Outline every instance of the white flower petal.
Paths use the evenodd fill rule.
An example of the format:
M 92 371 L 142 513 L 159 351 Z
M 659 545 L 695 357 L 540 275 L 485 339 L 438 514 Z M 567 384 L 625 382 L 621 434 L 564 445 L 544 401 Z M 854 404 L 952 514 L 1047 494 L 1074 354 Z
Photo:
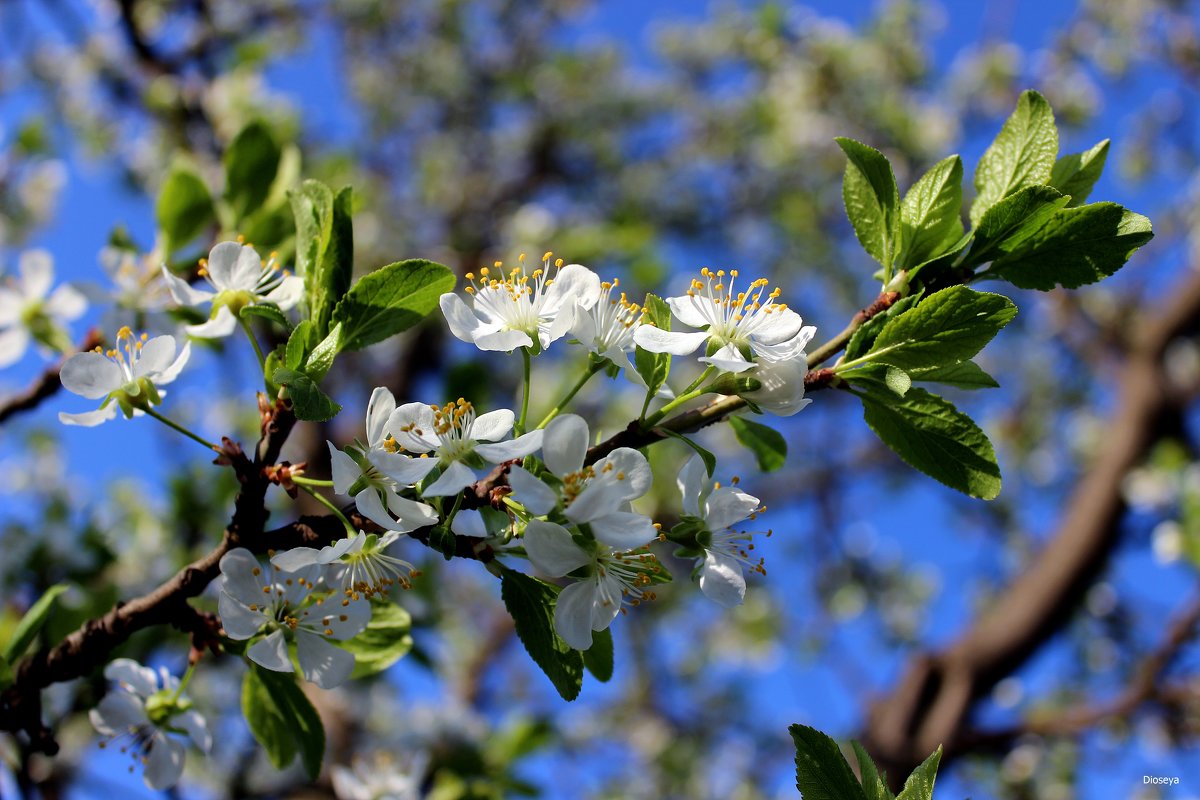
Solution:
M 60 377 L 63 387 L 72 392 L 88 399 L 101 399 L 125 384 L 125 375 L 116 362 L 100 353 L 91 351 L 72 355 L 63 364 L 60 371 Z
M 756 365 L 744 357 L 738 348 L 731 344 L 727 344 L 709 356 L 698 358 L 700 362 L 710 364 L 722 370 L 736 374 L 752 368 Z
M 401 405 L 391 414 L 386 424 L 387 432 L 407 451 L 418 453 L 428 452 L 439 446 L 440 440 L 436 432 L 434 411 L 428 404 L 412 402 Z
M 93 411 L 76 413 L 59 412 L 58 417 L 62 424 L 84 427 L 93 427 L 115 418 L 118 412 L 117 403 L 111 403 L 104 407 Z
M 300 615 L 298 630 L 306 629 L 317 634 L 338 640 L 348 640 L 360 633 L 368 624 L 372 615 L 370 602 L 364 599 L 352 601 L 347 606 L 342 606 L 339 598 L 338 602 L 329 601 L 323 605 L 312 605 L 304 609 Z
M 188 335 L 197 338 L 222 338 L 234 332 L 238 324 L 237 319 L 227 306 L 221 306 L 214 317 L 202 324 L 186 326 L 185 330 Z
M 530 561 L 538 572 L 549 577 L 561 577 L 591 562 L 591 556 L 575 543 L 568 531 L 558 524 L 534 519 L 530 521 L 525 530 L 522 541 Z
M 105 678 L 122 684 L 127 691 L 131 691 L 143 698 L 147 698 L 161 688 L 157 676 L 153 670 L 127 658 L 118 658 L 109 663 L 104 670 Z
M 21 278 L 21 285 L 24 295 L 30 299 L 40 299 L 45 297 L 53 283 L 54 275 L 53 259 L 47 251 L 40 249 L 34 249 L 23 252 L 19 259 L 18 268 Z
M 159 373 L 154 379 L 156 387 L 168 384 L 174 381 L 180 374 L 190 358 L 191 348 L 191 341 L 185 343 L 175 360 L 164 370 Z M 166 395 L 160 391 L 160 395 Z
M 720 531 L 746 519 L 759 507 L 759 499 L 730 486 L 725 486 L 714 491 L 707 499 L 704 517 L 711 531 Z
M 593 533 L 597 540 L 617 550 L 628 550 L 640 547 L 654 540 L 660 534 L 650 519 L 644 515 L 625 511 L 615 511 L 593 519 L 589 524 Z
M 229 551 L 220 559 L 219 566 L 224 581 L 222 587 L 234 598 L 244 604 L 256 603 L 260 601 L 263 582 L 260 578 L 261 566 L 257 557 L 246 548 L 239 547 Z
M 760 319 L 753 329 L 753 340 L 764 345 L 775 345 L 794 338 L 802 329 L 802 319 L 798 314 L 790 309 L 772 305 L 769 313 L 759 312 Z
M 625 499 L 630 500 L 643 496 L 650 488 L 653 478 L 651 470 L 646 457 L 638 451 L 631 448 L 622 447 L 615 449 L 595 465 L 598 474 L 611 464 L 613 474 L 624 476 L 622 480 L 627 492 Z
M 439 304 L 452 334 L 463 342 L 474 343 L 475 334 L 480 325 L 480 321 L 457 293 L 449 292 L 441 295 L 439 299 Z
M 53 317 L 63 321 L 72 321 L 79 318 L 86 312 L 88 305 L 86 297 L 81 292 L 69 285 L 62 285 L 53 291 L 46 302 L 45 309 L 46 313 Z
M 731 557 L 710 551 L 706 551 L 704 562 L 700 569 L 699 584 L 703 594 L 726 608 L 731 608 L 743 602 L 746 588 L 745 580 L 740 566 Z
M 722 313 L 713 299 L 700 295 L 685 295 L 677 297 L 667 298 L 667 303 L 674 317 L 684 324 L 694 328 L 704 329 L 711 325 L 722 317 Z
M 392 514 L 398 518 L 400 528 L 399 532 L 405 533 L 420 528 L 436 524 L 439 518 L 437 511 L 430 505 L 405 498 L 393 493 L 387 493 L 387 505 Z
M 460 462 L 455 461 L 445 467 L 442 473 L 434 482 L 424 489 L 422 495 L 427 497 L 448 496 L 455 495 L 476 481 L 476 476 L 473 470 Z
M 242 245 L 233 264 L 230 276 L 228 288 L 253 292 L 256 288 L 262 275 L 264 266 L 262 259 L 254 248 L 248 245 Z
M 218 291 L 239 287 L 234 287 L 233 280 L 235 265 L 242 250 L 242 245 L 235 241 L 220 242 L 210 250 L 205 266 L 206 272 L 209 280 Z M 255 287 L 251 286 L 243 288 L 253 289 Z
M 509 409 L 499 409 L 484 414 L 476 418 L 467 434 L 468 437 L 477 441 L 495 442 L 501 439 L 511 431 L 515 420 L 515 414 Z
M 558 496 L 550 487 L 527 471 L 518 466 L 513 466 L 508 472 L 508 481 L 513 490 L 513 497 L 524 505 L 526 509 L 536 516 L 540 516 L 548 513 L 558 504 Z
M 341 495 L 347 495 L 349 490 L 361 475 L 361 469 L 351 456 L 340 450 L 327 440 L 331 461 L 331 475 L 335 493 Z
M 667 353 L 680 356 L 691 354 L 709 339 L 708 332 L 681 332 L 665 331 L 652 325 L 643 325 L 638 328 L 634 335 L 634 340 L 637 345 L 648 351 L 658 353 Z
M 574 414 L 563 414 L 551 421 L 544 430 L 543 443 L 543 460 L 552 473 L 558 476 L 563 476 L 579 471 L 583 466 L 589 443 L 589 432 L 587 422 L 581 417 Z
M 276 630 L 263 639 L 256 642 L 247 649 L 246 655 L 252 661 L 269 670 L 280 672 L 294 672 L 294 667 L 288 653 L 287 643 L 282 630 Z
M 302 674 L 308 680 L 323 689 L 334 689 L 349 679 L 355 664 L 355 659 L 352 654 L 331 644 L 320 636 L 303 630 L 296 630 L 296 651 Z
M 208 728 L 204 717 L 194 710 L 189 710 L 171 717 L 171 725 L 182 729 L 189 737 L 198 749 L 207 754 L 211 751 L 212 741 L 212 736 Z
M 327 564 L 336 559 L 322 560 L 323 550 L 303 546 L 294 548 L 275 554 L 270 560 L 272 565 L 285 572 L 292 572 L 318 564 Z M 350 542 L 349 538 L 341 541 Z
M 144 702 L 136 696 L 124 691 L 109 691 L 89 713 L 89 719 L 97 731 L 106 736 L 116 736 L 128 733 L 131 728 L 141 727 L 149 722 L 144 709 Z
M 610 574 L 606 574 L 593 580 L 597 586 L 595 594 L 596 600 L 592 609 L 592 627 L 594 631 L 606 629 L 616 617 L 620 611 L 623 603 L 623 584 L 614 576 Z
M 376 387 L 373 391 L 368 403 L 366 418 L 366 431 L 368 445 L 373 448 L 380 446 L 387 435 L 387 426 L 389 418 L 396 409 L 396 403 L 393 393 L 385 387 Z
M 492 332 L 478 334 L 473 342 L 477 348 L 483 351 L 502 352 L 509 352 L 520 347 L 530 347 L 533 343 L 532 339 L 526 332 L 511 330 L 499 330 Z
M 265 295 L 263 299 L 267 302 L 273 303 L 285 311 L 294 307 L 303 299 L 305 291 L 303 278 L 293 275 L 288 275 L 277 286 Z
M 192 307 L 200 305 L 215 298 L 215 293 L 205 290 L 198 290 L 185 281 L 171 272 L 165 263 L 162 267 L 162 274 L 168 290 L 172 297 L 179 305 Z
M 576 303 L 586 309 L 594 305 L 599 297 L 601 289 L 601 281 L 595 272 L 580 264 L 569 264 L 559 269 L 553 278 L 553 283 L 546 288 L 542 310 L 549 315 L 556 315 Z
M 591 647 L 593 636 L 593 609 L 598 603 L 596 581 L 589 579 L 573 583 L 562 590 L 557 599 L 554 614 L 555 629 L 567 644 L 578 650 L 586 650 Z
M 391 518 L 386 509 L 377 489 L 369 487 L 355 495 L 356 506 L 359 512 L 375 523 L 388 530 L 403 532 L 414 529 Z
M 454 517 L 451 524 L 451 531 L 458 535 L 479 538 L 486 538 L 488 534 L 482 514 L 478 511 L 473 509 L 466 509 L 458 512 Z
M 512 440 L 491 444 L 478 445 L 474 448 L 476 453 L 491 463 L 500 463 L 532 454 L 542 447 L 544 435 L 544 430 L 534 430 Z
M 134 378 L 149 377 L 153 380 L 157 373 L 163 372 L 171 366 L 176 354 L 176 345 L 174 337 L 167 335 L 162 335 L 145 342 L 141 348 L 137 362 L 133 366 Z
M 267 620 L 266 616 L 260 611 L 253 611 L 244 603 L 237 599 L 227 590 L 222 590 L 218 596 L 218 612 L 224 629 L 229 638 L 236 640 L 244 640 L 256 635 Z
M 0 368 L 11 366 L 21 360 L 29 346 L 31 336 L 26 328 L 19 325 L 0 332 Z
M 438 464 L 438 460 L 434 458 L 417 458 L 399 453 L 391 453 L 378 448 L 367 453 L 368 461 L 384 475 L 391 479 L 401 486 L 412 486 L 427 476 Z
M 577 495 L 564 512 L 568 520 L 577 524 L 585 524 L 617 508 L 627 500 L 627 486 L 605 475 L 589 480 L 584 490 Z
M 794 359 L 777 362 L 761 362 L 751 376 L 761 382 L 761 389 L 744 394 L 746 398 L 768 412 L 780 416 L 792 416 L 806 406 L 812 401 L 804 397 L 804 382 L 807 371 L 807 359 L 802 354 Z
M 700 505 L 700 498 L 712 485 L 703 461 L 698 454 L 692 456 L 680 472 L 677 480 L 677 484 L 682 496 L 681 509 L 684 514 L 699 518 L 704 517 Z
M 182 743 L 168 737 L 161 732 L 156 732 L 150 742 L 145 764 L 144 781 L 149 788 L 160 791 L 173 787 L 180 779 L 184 767 L 185 749 Z

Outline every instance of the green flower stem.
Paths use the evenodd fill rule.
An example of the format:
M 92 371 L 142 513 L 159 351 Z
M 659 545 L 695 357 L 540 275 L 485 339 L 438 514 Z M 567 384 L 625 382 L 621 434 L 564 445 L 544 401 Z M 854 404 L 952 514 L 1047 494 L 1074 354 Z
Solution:
M 184 674 L 180 680 L 179 684 L 173 695 L 173 700 L 177 702 L 190 681 L 195 671 L 196 662 L 190 662 Z
M 707 389 L 701 386 L 717 369 L 711 364 L 702 374 L 679 395 L 673 400 L 666 404 L 654 414 L 645 420 L 643 424 L 644 428 L 652 427 L 672 411 L 687 402 L 707 393 Z
M 294 483 L 311 496 L 330 510 L 342 522 L 349 537 L 357 536 L 358 532 L 339 508 L 333 503 L 318 492 L 313 488 L 292 478 Z
M 514 435 L 522 435 L 525 431 L 525 426 L 528 413 L 528 409 L 531 384 L 531 356 L 527 347 L 522 347 L 521 350 L 523 361 L 523 389 L 522 404 L 520 416 L 514 428 Z
M 334 484 L 332 480 L 314 479 L 299 475 L 291 475 L 292 482 L 301 485 L 316 487 L 332 488 Z
M 262 369 L 265 370 L 265 357 L 250 324 L 248 320 L 239 315 L 239 322 L 247 337 L 252 345 L 259 362 Z
M 566 394 L 538 425 L 536 429 L 542 429 L 557 416 L 592 377 L 604 368 L 604 362 L 601 361 L 590 366 Z
M 148 415 L 156 419 L 171 428 L 206 447 L 208 449 L 220 452 L 220 448 L 216 445 L 204 439 L 183 426 L 158 413 L 147 404 L 140 408 Z

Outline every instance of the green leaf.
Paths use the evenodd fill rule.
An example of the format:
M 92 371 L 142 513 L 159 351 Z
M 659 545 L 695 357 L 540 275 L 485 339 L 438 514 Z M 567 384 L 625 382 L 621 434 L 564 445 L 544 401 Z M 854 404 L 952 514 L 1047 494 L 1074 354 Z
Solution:
M 974 234 L 972 246 L 963 263 L 967 266 L 974 266 L 1000 257 L 1019 248 L 1050 221 L 1055 214 L 1067 204 L 1069 198 L 1060 194 L 1057 190 L 1047 186 L 1030 186 L 1002 200 L 986 213 Z
M 298 189 L 288 192 L 295 220 L 296 234 L 297 269 L 304 276 L 309 312 L 319 337 L 324 337 L 328 332 L 335 306 L 349 290 L 353 276 L 352 190 L 347 186 L 335 195 L 328 187 L 317 181 L 307 180 Z
M 843 376 L 856 388 L 864 407 L 864 419 L 877 436 L 908 464 L 951 488 L 973 497 L 992 500 L 1000 493 L 1001 479 L 992 444 L 971 418 L 957 410 L 949 401 L 918 388 L 911 389 L 900 399 L 881 381 L 868 375 L 851 372 Z
M 904 245 L 895 265 L 900 269 L 921 265 L 942 254 L 962 238 L 963 230 L 960 214 L 961 209 L 963 168 L 960 156 L 954 155 L 936 164 L 908 190 L 900 207 L 900 238 Z
M 1105 139 L 1086 151 L 1062 156 L 1054 164 L 1048 184 L 1072 198 L 1067 207 L 1080 206 L 1084 204 L 1102 173 L 1105 165 L 1110 143 L 1109 139 Z
M 504 570 L 501 587 L 502 599 L 515 624 L 517 635 L 532 659 L 544 672 L 564 700 L 571 701 L 577 697 L 581 688 L 584 658 L 580 653 L 569 646 L 555 631 L 553 623 L 553 609 L 559 592 L 558 588 L 544 582 L 512 570 Z
M 1020 96 L 1014 113 L 1010 116 L 993 142 L 981 158 L 974 177 L 977 196 L 970 212 L 972 225 L 978 226 L 985 213 L 1002 199 L 1026 187 L 1048 183 L 1058 151 L 1058 134 L 1052 109 L 1047 101 L 1036 91 L 1026 91 Z
M 851 743 L 856 755 L 863 790 L 866 800 L 895 800 L 894 796 L 888 787 L 884 776 L 880 774 L 872 759 L 860 743 L 855 741 Z
M 600 682 L 606 682 L 611 679 L 614 669 L 614 651 L 611 630 L 607 628 L 601 631 L 593 631 L 593 642 L 592 647 L 582 653 L 583 663 L 587 670 Z
M 405 609 L 390 601 L 373 601 L 371 619 L 366 628 L 352 639 L 338 643 L 341 648 L 355 655 L 355 666 L 351 678 L 356 679 L 378 673 L 393 665 L 411 650 L 413 643 L 411 635 L 411 617 Z
M 341 410 L 341 406 L 326 395 L 312 378 L 302 372 L 284 367 L 275 370 L 270 380 L 274 385 L 287 387 L 297 419 L 309 421 L 325 421 L 331 419 Z
M 325 748 L 325 734 L 319 715 L 298 685 L 293 674 L 269 671 L 251 663 L 243 681 L 241 701 L 242 711 L 253 735 L 266 752 L 273 765 L 278 769 L 288 766 L 298 752 L 310 779 L 316 779 L 320 772 Z
M 957 285 L 931 294 L 910 310 L 890 319 L 875 339 L 872 350 L 865 358 L 909 371 L 941 366 L 971 359 L 1016 315 L 1017 309 L 1008 298 L 998 294 L 975 291 L 965 286 Z
M 6 658 L 0 656 L 0 692 L 12 685 L 14 677 L 10 664 Z
M 653 396 L 666 381 L 670 371 L 671 355 L 666 353 L 654 353 L 637 346 L 635 350 L 634 367 L 647 385 L 647 396 Z M 671 331 L 671 312 L 666 302 L 654 294 L 647 294 L 644 305 L 645 321 L 665 331 Z
M 886 158 L 877 150 L 852 139 L 841 137 L 835 139 L 848 158 L 843 184 L 843 198 L 847 214 L 858 238 L 865 250 L 885 267 L 885 282 L 890 279 L 892 266 L 900 247 L 900 203 L 898 190 L 892 169 Z
M 927 383 L 938 383 L 968 390 L 999 387 L 999 383 L 973 361 L 963 361 L 958 363 L 914 372 L 910 375 L 913 381 Z
M 298 324 L 289 337 L 286 346 L 286 351 L 284 363 L 287 368 L 293 370 L 300 370 L 315 346 L 315 334 L 311 320 L 303 320 Z
M 412 259 L 388 265 L 366 275 L 357 282 L 335 308 L 331 321 L 343 324 L 342 349 L 358 350 L 413 327 L 436 308 L 441 295 L 454 289 L 456 279 L 449 269 L 440 264 L 421 259 Z
M 932 800 L 935 780 L 943 749 L 940 747 L 911 773 L 897 799 L 898 800 Z
M 1058 285 L 1071 289 L 1098 281 L 1120 269 L 1137 249 L 1154 237 L 1150 219 L 1113 203 L 1102 202 L 1058 211 L 1044 226 L 1003 257 L 996 259 L 984 275 L 1005 280 L 1020 288 L 1049 290 Z
M 317 381 L 321 380 L 328 372 L 341 348 L 341 339 L 342 323 L 337 323 L 329 333 L 312 351 L 305 363 L 304 372 Z
M 908 373 L 903 370 L 891 366 L 887 366 L 885 374 L 885 383 L 889 389 L 899 396 L 903 397 L 912 386 L 912 380 Z
M 672 438 L 678 439 L 687 445 L 699 455 L 706 468 L 707 473 L 710 478 L 713 476 L 716 465 L 716 458 L 714 454 L 701 446 L 693 440 L 683 435 L 671 430 L 664 428 L 660 428 L 659 431 Z
M 256 211 L 267 198 L 279 166 L 282 149 L 265 123 L 257 121 L 249 124 L 236 135 L 225 152 L 223 160 L 226 174 L 226 198 L 233 213 L 237 224 Z
M 280 308 L 274 304 L 266 303 L 259 303 L 250 305 L 243 306 L 239 312 L 239 316 L 244 319 L 252 317 L 257 317 L 265 319 L 282 326 L 288 331 L 292 330 L 290 322 Z
M 18 623 L 1 655 L 9 664 L 14 663 L 23 655 L 46 622 L 57 598 L 68 590 L 68 585 L 60 583 L 52 586 L 33 604 Z
M 899 300 L 883 313 L 877 314 L 858 327 L 853 334 L 846 347 L 845 356 L 847 361 L 859 358 L 870 351 L 879 333 L 891 319 L 905 312 L 917 304 L 924 295 L 920 293 L 915 293 Z
M 825 734 L 809 726 L 791 725 L 789 730 L 796 748 L 796 781 L 803 800 L 866 800 L 863 790 L 834 740 Z
M 777 431 L 765 425 L 735 416 L 729 418 L 729 423 L 738 441 L 755 455 L 759 468 L 764 472 L 771 472 L 783 466 L 786 461 L 787 451 L 787 443 L 783 436 Z
M 164 246 L 168 259 L 178 248 L 189 243 L 214 221 L 214 211 L 211 197 L 206 183 L 189 167 L 181 163 L 175 163 L 161 188 L 156 205 L 156 221 L 165 238 Z

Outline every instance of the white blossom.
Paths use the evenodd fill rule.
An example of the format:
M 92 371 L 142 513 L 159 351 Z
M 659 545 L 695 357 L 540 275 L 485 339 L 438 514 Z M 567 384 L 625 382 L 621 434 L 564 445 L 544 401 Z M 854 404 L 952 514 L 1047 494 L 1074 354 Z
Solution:
M 640 547 L 657 536 L 658 531 L 649 518 L 631 510 L 629 502 L 644 495 L 651 487 L 652 473 L 644 455 L 631 448 L 617 448 L 591 466 L 584 465 L 590 439 L 587 422 L 577 415 L 565 414 L 556 418 L 547 425 L 543 439 L 543 456 L 545 465 L 562 483 L 557 491 L 521 467 L 516 465 L 509 470 L 509 482 L 513 490 L 513 497 L 535 516 L 544 516 L 561 504 L 565 518 L 576 525 L 587 525 L 596 539 L 605 544 L 623 550 Z
M 51 291 L 54 279 L 54 265 L 50 254 L 39 249 L 23 252 L 18 261 L 18 275 L 9 277 L 0 287 L 0 368 L 12 365 L 23 357 L 32 341 L 62 352 L 71 346 L 65 328 L 68 323 L 81 317 L 87 310 L 87 302 L 83 294 L 69 285 L 62 285 Z
M 387 554 L 386 550 L 403 536 L 392 530 L 380 536 L 359 531 L 356 536 L 345 538 L 322 548 L 297 547 L 274 555 L 270 563 L 286 572 L 296 572 L 312 566 L 326 566 L 331 568 L 329 580 L 340 583 L 344 593 L 356 600 L 363 596 L 370 598 L 377 594 L 384 593 L 394 584 L 406 589 L 411 588 L 411 578 L 421 574 L 411 562 Z
M 601 358 L 605 358 L 624 371 L 629 378 L 643 384 L 627 355 L 635 349 L 634 334 L 642 323 L 645 312 L 641 306 L 628 300 L 624 291 L 614 298 L 613 291 L 619 288 L 619 279 L 600 283 L 595 301 L 585 305 L 577 305 L 574 322 L 569 331 L 584 347 Z
M 443 471 L 434 482 L 422 490 L 425 497 L 456 495 L 477 480 L 475 472 L 468 464 L 478 456 L 491 463 L 498 463 L 526 456 L 538 450 L 542 445 L 543 431 L 535 430 L 508 441 L 501 441 L 513 428 L 515 416 L 511 410 L 501 409 L 477 416 L 472 404 L 461 398 L 442 407 L 412 402 L 398 407 L 387 422 L 388 439 L 382 446 L 390 452 L 397 454 L 413 453 L 419 455 L 410 469 L 421 473 L 417 480 L 423 478 L 437 466 Z
M 413 485 L 427 474 L 437 463 L 432 459 L 415 459 L 389 450 L 386 445 L 390 436 L 388 422 L 396 409 L 394 396 L 387 388 L 379 387 L 374 390 L 368 404 L 366 419 L 367 446 L 351 446 L 341 451 L 328 441 L 334 490 L 339 495 L 353 496 L 359 512 L 385 529 L 403 533 L 436 523 L 438 516 L 432 507 L 400 496 L 401 489 Z
M 748 377 L 760 383 L 760 389 L 742 393 L 742 396 L 764 410 L 778 416 L 792 416 L 810 404 L 812 400 L 804 397 L 805 389 L 805 381 L 808 371 L 806 355 L 802 350 L 796 357 L 780 361 L 759 361 Z
M 289 573 L 274 565 L 264 569 L 253 554 L 245 548 L 236 548 L 225 554 L 219 563 L 223 578 L 218 608 L 224 632 L 233 640 L 246 640 L 266 632 L 265 637 L 253 643 L 245 652 L 248 658 L 266 669 L 281 672 L 294 672 L 288 644 L 294 642 L 296 659 L 304 678 L 325 689 L 334 688 L 349 678 L 355 663 L 353 654 L 331 644 L 327 639 L 348 640 L 361 632 L 369 622 L 371 614 L 369 601 L 315 594 L 316 583 L 321 577 L 322 567 L 314 565 Z
M 681 493 L 684 522 L 697 521 L 696 538 L 705 553 L 696 563 L 700 587 L 706 596 L 725 607 L 734 607 L 743 601 L 746 588 L 743 566 L 765 575 L 762 558 L 754 559 L 749 552 L 753 550 L 752 533 L 734 530 L 732 526 L 747 520 L 753 520 L 763 509 L 758 499 L 733 486 L 722 486 L 712 483 L 699 456 L 693 456 L 680 472 L 677 483 Z
M 634 336 L 635 342 L 648 351 L 681 356 L 691 354 L 702 345 L 708 343 L 708 353 L 699 360 L 726 371 L 736 373 L 751 369 L 758 362 L 777 362 L 798 358 L 816 331 L 813 326 L 803 327 L 801 317 L 784 304 L 775 302 L 781 291 L 776 289 L 765 295 L 769 282 L 762 278 L 751 282 L 745 291 L 736 292 L 737 269 L 726 275 L 724 270 L 712 271 L 706 267 L 701 270 L 703 280 L 695 279 L 685 295 L 666 299 L 674 317 L 687 326 L 698 329 L 694 332 L 668 331 L 649 325 L 639 327 Z
M 177 355 L 175 337 L 165 335 L 149 338 L 146 333 L 137 338 L 127 326 L 117 333 L 116 347 L 105 352 L 99 347 L 92 351 L 72 355 L 63 364 L 60 371 L 61 383 L 67 390 L 91 400 L 105 398 L 98 410 L 76 414 L 59 412 L 59 420 L 67 425 L 95 426 L 115 417 L 119 407 L 127 417 L 141 414 L 141 409 L 161 402 L 162 393 L 157 388 L 175 381 L 190 357 L 190 342 Z
M 388 753 L 381 752 L 369 761 L 356 758 L 350 768 L 334 764 L 329 771 L 335 795 L 339 800 L 420 800 L 420 781 L 427 759 L 423 754 L 406 767 L 392 758 Z
M 539 572 L 549 577 L 563 577 L 580 570 L 585 573 L 560 591 L 555 607 L 554 620 L 556 631 L 573 649 L 586 650 L 592 646 L 593 632 L 606 629 L 626 604 L 635 606 L 655 596 L 648 588 L 661 568 L 653 555 L 645 550 L 617 551 L 601 542 L 592 542 L 590 550 L 582 547 L 565 527 L 552 522 L 534 519 L 526 526 L 522 541 L 530 561 Z
M 574 321 L 576 306 L 590 307 L 598 294 L 600 282 L 594 272 L 579 264 L 562 265 L 562 258 L 551 263 L 552 253 L 545 253 L 541 267 L 526 274 L 523 254 L 519 266 L 506 272 L 500 261 L 492 268 L 482 267 L 478 280 L 472 272 L 465 275 L 470 284 L 465 290 L 472 298 L 471 308 L 455 293 L 444 293 L 440 299 L 441 309 L 454 336 L 485 351 L 511 351 L 521 346 L 541 350 L 566 334 Z
M 107 738 L 100 743 L 103 748 L 114 742 L 137 763 L 144 766 L 144 781 L 149 788 L 156 790 L 168 789 L 177 783 L 182 774 L 186 748 L 176 735 L 185 733 L 197 748 L 207 754 L 211 748 L 212 738 L 203 717 L 193 709 L 191 701 L 178 693 L 180 681 L 163 669 L 157 672 L 125 657 L 111 662 L 104 669 L 105 678 L 118 683 L 118 690 L 110 691 L 88 715 L 96 730 Z
M 219 338 L 230 335 L 238 325 L 238 313 L 247 305 L 271 303 L 284 310 L 294 307 L 302 298 L 304 290 L 303 279 L 280 268 L 273 255 L 264 262 L 253 247 L 236 242 L 222 242 L 213 247 L 207 260 L 202 260 L 200 273 L 212 287 L 213 291 L 197 289 L 173 274 L 164 263 L 162 270 L 163 276 L 172 295 L 179 304 L 194 307 L 211 302 L 210 319 L 205 323 L 184 328 L 189 335 L 199 338 Z

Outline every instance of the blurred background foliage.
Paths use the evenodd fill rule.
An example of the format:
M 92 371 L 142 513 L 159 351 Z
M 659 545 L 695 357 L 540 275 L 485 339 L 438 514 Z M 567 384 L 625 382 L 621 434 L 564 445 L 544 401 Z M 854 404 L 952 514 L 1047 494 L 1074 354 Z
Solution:
M 802 721 L 841 737 L 872 735 L 873 709 L 901 692 L 906 667 L 955 639 L 1041 555 L 1082 478 L 1121 434 L 1109 423 L 1139 332 L 1197 271 L 1200 16 L 1187 0 L 1056 3 L 895 2 L 601 3 L 582 0 L 347 0 L 335 3 L 270 0 L 24 0 L 0 4 L 0 244 L 10 270 L 20 249 L 39 244 L 57 255 L 61 278 L 106 285 L 102 264 L 149 275 L 165 256 L 153 226 L 153 198 L 181 157 L 218 190 L 223 152 L 242 128 L 259 121 L 286 155 L 279 170 L 356 188 L 355 259 L 363 270 L 411 256 L 434 259 L 462 272 L 546 248 L 641 289 L 672 289 L 700 265 L 731 266 L 774 278 L 791 306 L 829 335 L 877 292 L 842 210 L 840 134 L 873 144 L 889 156 L 902 188 L 951 151 L 974 163 L 1023 88 L 1038 88 L 1053 104 L 1068 152 L 1113 138 L 1108 172 L 1096 194 L 1151 215 L 1158 237 L 1115 279 L 1077 293 L 1019 294 L 1020 317 L 983 359 L 1004 390 L 955 400 L 985 422 L 1006 470 L 1004 494 L 987 504 L 953 495 L 904 467 L 866 431 L 854 404 L 832 395 L 781 426 L 792 448 L 787 468 L 763 477 L 720 429 L 705 435 L 769 507 L 768 577 L 752 585 L 744 607 L 722 614 L 694 592 L 668 587 L 618 626 L 616 677 L 564 705 L 519 648 L 491 577 L 471 565 L 428 558 L 425 576 L 400 600 L 414 616 L 414 652 L 379 679 L 315 697 L 330 733 L 329 764 L 384 757 L 423 774 L 430 798 L 793 798 L 787 724 Z M 1119 704 L 1164 648 L 1165 623 L 1195 595 L 1200 556 L 1200 462 L 1195 435 L 1200 353 L 1195 338 L 1177 337 L 1165 351 L 1160 375 L 1172 397 L 1115 485 L 1124 499 L 1087 584 L 1045 613 L 1048 634 L 1000 674 L 987 676 L 948 749 L 938 796 L 1015 798 L 1200 797 L 1194 766 L 1200 713 L 1200 652 L 1186 636 L 1153 671 L 1150 690 Z M 41 411 L 0 428 L 3 628 L 51 583 L 73 584 L 45 636 L 54 640 L 118 600 L 150 589 L 219 536 L 235 488 L 232 478 L 148 433 L 104 445 L 139 450 L 119 456 L 58 427 Z M 512 404 L 519 374 L 452 342 L 439 321 L 341 363 L 330 377 L 338 400 L 353 410 L 376 384 L 425 403 L 462 395 L 489 407 Z M 137 796 L 147 790 L 96 749 L 84 714 L 104 689 L 101 677 L 53 690 L 47 706 L 65 751 L 52 762 L 3 739 L 7 788 L 45 797 Z M 183 796 L 329 796 L 328 778 L 308 786 L 298 769 L 277 773 L 254 751 L 235 704 L 241 662 L 209 660 L 192 686 L 219 732 L 211 761 L 191 760 Z M 201 428 L 252 441 L 257 420 L 246 369 L 235 364 L 177 396 L 180 414 Z M 361 420 L 349 412 L 327 426 L 302 426 L 288 455 L 322 474 L 326 440 L 359 436 Z M 286 250 L 290 218 L 266 201 L 259 217 L 214 224 L 210 238 L 253 229 L 255 243 Z M 604 384 L 580 400 L 612 430 L 624 425 L 638 400 Z M 179 668 L 186 643 L 158 632 L 136 636 L 121 653 Z M 1181 775 L 1180 794 L 1161 795 L 1141 783 L 1142 774 Z M 41 368 L 30 359 L 0 378 L 14 392 Z M 537 377 L 542 386 L 568 381 L 574 369 L 551 361 Z M 654 494 L 664 523 L 678 497 L 665 478 Z M 1042 721 L 1094 709 L 1075 729 L 1050 730 Z M 680 580 L 688 568 L 663 555 Z

